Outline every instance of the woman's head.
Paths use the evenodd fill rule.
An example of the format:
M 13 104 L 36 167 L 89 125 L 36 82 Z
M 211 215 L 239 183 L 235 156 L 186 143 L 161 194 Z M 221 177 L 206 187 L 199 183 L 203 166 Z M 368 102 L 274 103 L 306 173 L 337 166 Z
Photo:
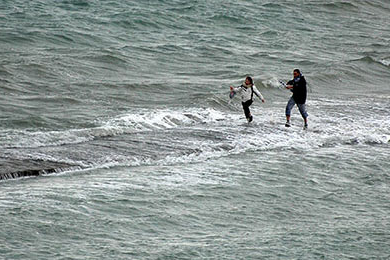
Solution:
M 253 85 L 253 79 L 249 76 L 247 76 L 245 80 L 245 84 L 248 85 Z

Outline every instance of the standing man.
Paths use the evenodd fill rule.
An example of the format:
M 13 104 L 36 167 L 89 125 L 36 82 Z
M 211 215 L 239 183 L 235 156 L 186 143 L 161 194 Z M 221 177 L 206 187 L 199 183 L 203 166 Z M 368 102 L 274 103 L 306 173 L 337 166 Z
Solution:
M 299 110 L 303 118 L 304 122 L 304 129 L 307 129 L 308 125 L 307 123 L 307 119 L 308 115 L 306 111 L 306 106 L 305 106 L 307 94 L 306 81 L 303 75 L 301 74 L 299 69 L 294 69 L 293 74 L 294 78 L 287 83 L 286 88 L 291 90 L 293 93 L 292 97 L 289 100 L 286 107 L 286 121 L 287 119 L 285 126 L 287 127 L 291 127 L 290 120 L 291 111 L 295 104 L 297 104 Z

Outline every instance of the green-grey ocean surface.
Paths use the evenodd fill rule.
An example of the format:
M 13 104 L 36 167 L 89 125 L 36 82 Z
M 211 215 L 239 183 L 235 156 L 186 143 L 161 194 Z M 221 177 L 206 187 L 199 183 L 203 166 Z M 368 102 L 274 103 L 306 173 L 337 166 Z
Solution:
M 1 0 L 0 6 L 0 177 L 0 259 L 390 259 L 390 91 L 390 4 L 389 0 L 357 1 L 348 0 L 218 1 L 161 0 L 141 1 L 111 0 Z M 305 131 L 298 109 L 293 110 L 291 128 L 284 128 L 284 110 L 291 93 L 280 86 L 279 80 L 291 80 L 293 68 L 301 69 L 308 83 L 309 129 Z M 255 120 L 250 125 L 246 123 L 239 98 L 229 99 L 229 85 L 240 85 L 246 75 L 251 75 L 266 101 L 263 105 L 257 98 L 251 108 Z

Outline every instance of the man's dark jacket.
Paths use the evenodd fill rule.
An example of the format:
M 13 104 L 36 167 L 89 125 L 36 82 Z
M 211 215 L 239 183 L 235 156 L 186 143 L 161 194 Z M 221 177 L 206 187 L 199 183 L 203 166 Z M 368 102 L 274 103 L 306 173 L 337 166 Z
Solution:
M 294 79 L 289 81 L 287 84 L 287 85 L 291 85 L 293 86 L 292 93 L 293 91 L 293 96 L 292 96 L 297 104 L 305 104 L 307 95 L 306 81 L 304 77 L 305 76 L 299 76 L 301 77 L 297 80 Z

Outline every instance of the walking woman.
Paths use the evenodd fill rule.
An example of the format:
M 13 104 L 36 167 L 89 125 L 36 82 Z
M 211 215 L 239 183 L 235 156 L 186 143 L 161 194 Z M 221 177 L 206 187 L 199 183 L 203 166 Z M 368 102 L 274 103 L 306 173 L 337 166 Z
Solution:
M 243 84 L 237 87 L 230 86 L 230 91 L 234 93 L 240 93 L 241 95 L 242 104 L 245 115 L 246 118 L 249 123 L 253 120 L 253 116 L 251 115 L 249 107 L 253 102 L 253 96 L 254 94 L 259 97 L 262 101 L 264 104 L 265 100 L 260 92 L 256 87 L 253 82 L 252 78 L 248 76 Z

